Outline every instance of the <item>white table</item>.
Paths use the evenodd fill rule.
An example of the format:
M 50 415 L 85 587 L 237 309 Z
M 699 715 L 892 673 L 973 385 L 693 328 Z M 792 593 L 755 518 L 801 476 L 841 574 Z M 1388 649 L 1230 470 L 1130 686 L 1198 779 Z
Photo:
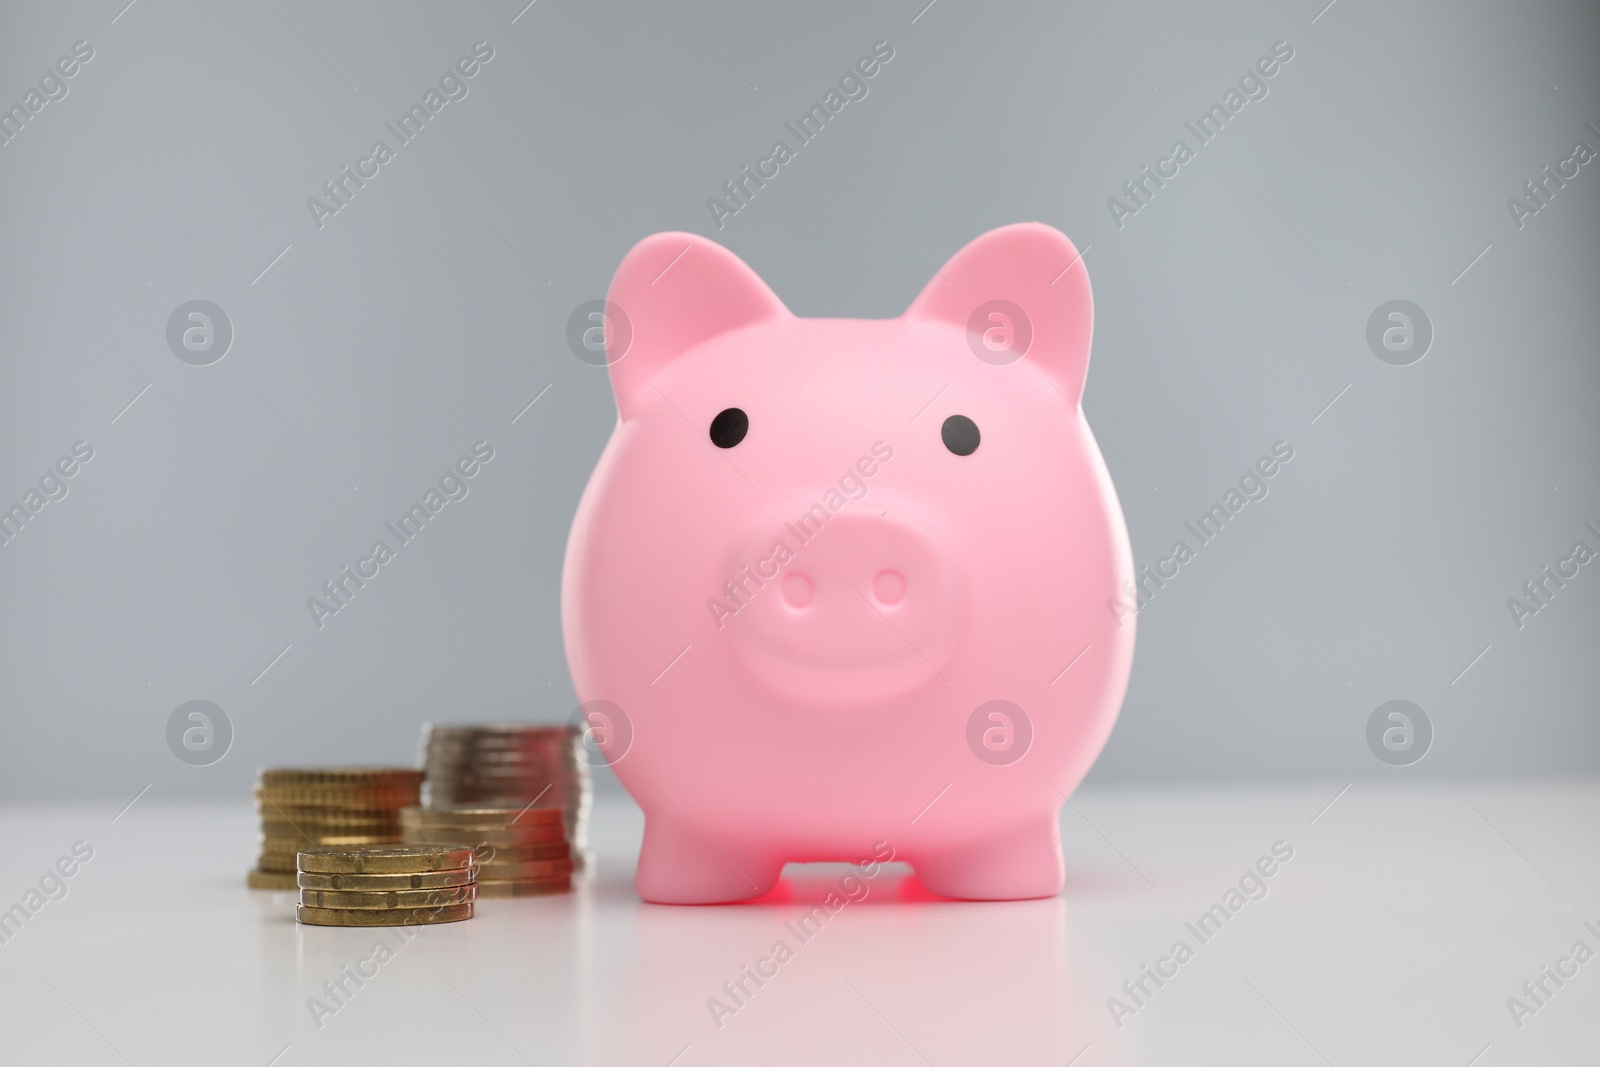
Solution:
M 845 868 L 793 867 L 775 898 L 753 906 L 681 908 L 642 905 L 630 885 L 643 817 L 624 796 L 600 796 L 594 819 L 597 874 L 567 896 L 481 903 L 473 921 L 426 929 L 402 945 L 391 932 L 297 926 L 290 895 L 244 889 L 255 833 L 249 804 L 164 804 L 146 797 L 111 823 L 119 804 L 22 806 L 0 808 L 0 908 L 10 908 L 80 839 L 94 855 L 0 947 L 0 1063 L 203 1065 L 624 1063 L 658 1067 L 710 1064 L 1132 1064 L 1415 1065 L 1594 1064 L 1600 1052 L 1600 961 L 1559 963 L 1579 939 L 1600 951 L 1600 785 L 1485 783 L 1401 787 L 1364 782 L 1309 787 L 1084 791 L 1062 815 L 1070 883 L 1059 898 L 1001 905 L 929 900 L 902 868 L 888 868 L 804 942 L 788 927 L 833 889 Z M 1188 928 L 1280 840 L 1294 852 L 1205 942 Z M 1517 1024 L 1506 1004 L 1548 965 L 1578 969 Z M 368 955 L 381 937 L 394 954 L 336 1006 L 321 987 Z M 736 1002 L 723 990 L 783 939 L 794 952 L 772 975 Z M 1121 988 L 1148 964 L 1172 975 L 1134 999 Z M 1194 951 L 1186 962 L 1160 962 L 1179 939 Z M 1113 1020 L 1109 997 L 1138 1010 Z M 711 997 L 736 1010 L 713 1020 Z M 313 1017 L 310 997 L 336 1009 Z

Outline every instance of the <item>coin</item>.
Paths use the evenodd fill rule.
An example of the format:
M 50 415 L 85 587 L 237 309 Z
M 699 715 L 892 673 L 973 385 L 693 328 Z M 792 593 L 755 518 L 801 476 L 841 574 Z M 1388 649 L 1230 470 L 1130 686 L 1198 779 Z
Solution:
M 320 873 L 416 873 L 460 869 L 477 866 L 472 848 L 455 847 L 443 844 L 407 844 L 336 849 L 302 850 L 298 855 L 298 870 Z
M 263 787 L 257 786 L 253 793 L 259 811 L 269 807 L 287 810 L 296 809 L 343 812 L 349 810 L 387 811 L 418 803 L 421 793 L 420 788 L 395 789 L 391 788 L 338 790 Z
M 453 751 L 435 749 L 430 753 L 429 764 L 446 776 L 471 772 L 481 776 L 522 777 L 538 777 L 560 780 L 572 773 L 566 760 L 556 753 L 536 754 L 477 749 L 465 749 Z
M 546 825 L 562 821 L 562 810 L 558 807 L 523 807 L 464 808 L 436 808 L 408 807 L 401 809 L 399 817 L 402 823 L 447 827 L 498 828 L 521 826 Z
M 290 807 L 264 806 L 257 810 L 258 817 L 265 822 L 281 823 L 295 826 L 309 824 L 340 826 L 372 824 L 397 825 L 399 807 L 387 809 L 344 809 L 325 807 L 294 806 Z
M 284 772 L 268 778 L 259 774 L 254 784 L 254 789 L 271 793 L 319 793 L 340 796 L 408 791 L 420 787 L 426 772 L 420 766 L 386 777 L 328 777 L 312 771 L 302 777 L 295 777 L 292 772 Z
M 462 756 L 463 766 L 436 769 L 430 780 L 430 787 L 435 794 L 441 791 L 476 791 L 507 796 L 514 800 L 514 804 L 498 805 L 522 807 L 543 794 L 545 802 L 553 807 L 569 789 L 569 783 L 562 781 L 562 776 L 541 768 L 529 769 L 523 766 L 495 767 L 475 755 Z M 453 806 L 436 799 L 432 803 L 437 807 Z
M 496 846 L 485 845 L 476 849 L 476 855 L 480 866 L 491 862 L 500 863 L 518 863 L 534 861 L 547 861 L 573 858 L 571 848 L 564 842 L 516 846 Z
M 353 833 L 336 829 L 299 832 L 285 826 L 280 826 L 264 830 L 260 837 L 261 842 L 303 848 L 308 839 L 328 845 L 345 845 L 397 843 L 400 836 L 399 827 L 380 833 Z
M 519 789 L 524 782 L 539 782 L 538 791 L 552 785 L 558 792 L 567 786 L 568 771 L 554 760 L 517 758 L 513 759 L 499 759 L 492 754 L 479 751 L 466 751 L 449 757 L 449 762 L 442 762 L 437 758 L 429 761 L 431 784 L 449 783 L 500 782 Z M 524 805 L 537 794 L 537 790 L 523 799 Z
M 302 851 L 321 849 L 335 849 L 390 847 L 398 846 L 402 842 L 382 839 L 371 840 L 365 839 L 356 845 L 324 845 L 302 840 L 276 840 L 264 842 L 257 853 L 265 861 L 270 861 L 273 865 L 272 869 L 296 869 L 295 862 L 297 855 Z
M 298 922 L 309 925 L 347 927 L 385 927 L 419 925 L 453 922 L 473 918 L 474 904 L 468 902 L 435 908 L 425 907 L 410 909 L 328 909 L 296 905 L 296 917 Z
M 300 904 L 305 906 L 326 909 L 353 909 L 368 910 L 425 907 L 430 908 L 472 902 L 476 897 L 476 885 L 470 883 L 452 887 L 382 891 L 328 890 L 312 888 L 300 888 Z
M 575 728 L 565 724 L 538 724 L 525 722 L 471 723 L 430 723 L 424 723 L 424 736 L 441 736 L 546 735 L 554 736 L 575 733 Z
M 569 891 L 571 887 L 570 878 L 562 878 L 554 880 L 497 880 L 478 884 L 479 898 L 508 898 L 539 895 Z
M 547 827 L 465 828 L 404 825 L 402 831 L 406 843 L 466 844 L 498 846 L 527 845 L 565 841 L 565 831 L 561 823 Z
M 565 843 L 565 827 L 559 822 L 546 826 L 438 826 L 407 823 L 400 828 L 408 844 L 415 840 L 425 842 L 473 844 L 505 844 L 523 846 L 551 847 Z
M 262 838 L 287 841 L 319 836 L 364 837 L 377 839 L 397 837 L 403 829 L 397 823 L 366 828 L 349 826 L 305 824 L 294 824 L 279 822 L 262 823 Z
M 267 782 L 258 779 L 253 788 L 255 793 L 269 795 L 276 799 L 281 795 L 309 795 L 339 800 L 357 797 L 408 793 L 420 788 L 425 771 L 419 769 L 405 778 L 381 779 L 363 782 L 358 780 L 308 781 L 304 782 L 286 781 Z
M 426 724 L 424 729 L 420 753 L 427 772 L 425 799 L 434 809 L 463 808 L 525 808 L 530 802 L 562 810 L 566 839 L 576 846 L 586 845 L 591 792 L 589 763 L 582 757 L 582 733 L 568 724 L 492 723 L 488 724 Z M 435 829 L 429 828 L 429 839 L 439 839 Z M 491 835 L 478 838 L 499 845 Z M 516 825 L 528 822 L 526 815 Z
M 436 733 L 424 734 L 423 754 L 447 749 L 456 750 L 472 748 L 485 750 L 516 751 L 549 754 L 563 754 L 582 741 L 577 733 L 550 733 L 546 732 L 481 734 L 480 735 Z
M 364 793 L 341 796 L 322 793 L 297 793 L 277 791 L 265 792 L 257 790 L 254 795 L 257 813 L 282 812 L 290 816 L 320 814 L 331 817 L 392 816 L 399 808 L 420 803 L 421 789 L 387 791 L 380 793 Z
M 289 820 L 270 812 L 259 814 L 263 829 L 285 833 L 294 833 L 303 829 L 336 833 L 393 833 L 398 830 L 399 818 L 352 820 L 305 818 Z
M 518 740 L 503 742 L 447 740 L 433 739 L 428 742 L 422 762 L 438 764 L 465 754 L 475 754 L 494 758 L 507 763 L 524 763 L 558 769 L 570 768 L 569 760 L 575 756 L 574 744 L 567 742 L 555 743 L 529 742 Z
M 282 872 L 257 869 L 247 872 L 247 884 L 249 888 L 273 890 L 293 890 L 297 888 L 294 874 L 290 872 Z
M 247 879 L 251 885 L 282 885 L 284 875 L 291 875 L 297 869 L 296 856 L 302 850 L 399 845 L 403 840 L 398 818 L 399 808 L 419 803 L 424 772 L 416 767 L 365 767 L 261 768 L 253 793 L 261 825 L 260 850 L 255 875 Z
M 401 843 L 400 835 L 386 834 L 301 833 L 303 834 L 285 834 L 263 835 L 263 839 L 270 837 L 276 841 L 287 842 L 298 851 L 310 848 L 332 848 L 370 846 Z
M 296 879 L 299 888 L 331 890 L 381 891 L 445 888 L 468 884 L 474 881 L 475 873 L 473 867 L 458 870 L 421 873 L 365 874 L 298 872 Z
M 338 842 L 346 844 L 369 843 L 380 843 L 387 839 L 398 838 L 401 829 L 398 825 L 372 827 L 305 824 L 293 824 L 278 822 L 263 823 L 260 839 L 265 842 L 283 843 L 302 842 L 309 838 L 340 838 L 361 839 Z
M 519 862 L 491 862 L 479 865 L 476 879 L 481 881 L 496 880 L 547 880 L 570 875 L 574 868 L 573 862 L 569 859 Z
M 285 768 L 260 770 L 258 777 L 259 783 L 264 786 L 283 785 L 320 786 L 353 784 L 399 786 L 420 785 L 423 779 L 423 771 L 413 768 L 375 767 L 327 767 L 295 769 Z
M 433 752 L 427 764 L 432 770 L 430 781 L 453 778 L 525 778 L 562 783 L 574 774 L 566 760 L 553 754 L 546 756 L 531 756 L 522 754 L 503 756 L 481 750 L 464 750 L 457 752 Z

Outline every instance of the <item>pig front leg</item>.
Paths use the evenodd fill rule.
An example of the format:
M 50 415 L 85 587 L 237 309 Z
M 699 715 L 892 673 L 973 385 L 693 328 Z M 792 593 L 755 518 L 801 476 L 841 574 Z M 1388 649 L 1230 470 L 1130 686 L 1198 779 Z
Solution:
M 943 847 L 925 847 L 910 859 L 920 882 L 927 891 L 946 897 L 973 900 L 1017 900 L 1054 896 L 1064 885 L 1064 867 L 1057 814 L 1048 812 L 1020 824 L 999 828 L 981 838 Z
M 709 904 L 735 902 L 764 895 L 774 887 L 782 871 L 782 862 L 741 841 L 719 836 L 713 827 L 708 836 L 681 815 L 670 809 L 648 813 L 636 878 L 636 888 L 642 900 L 663 904 Z

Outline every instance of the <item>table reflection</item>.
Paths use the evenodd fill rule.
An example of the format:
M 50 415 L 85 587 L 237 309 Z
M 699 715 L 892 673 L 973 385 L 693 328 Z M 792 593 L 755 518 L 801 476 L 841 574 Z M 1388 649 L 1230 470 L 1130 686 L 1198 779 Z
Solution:
M 618 948 L 586 976 L 605 986 L 584 1000 L 594 1008 L 587 1044 L 602 1062 L 661 1064 L 815 1064 L 835 1062 L 970 1064 L 1067 1063 L 1093 1042 L 1097 1048 L 1082 1064 L 1125 1063 L 1104 1040 L 1103 992 L 1087 988 L 1082 976 L 1094 972 L 1068 934 L 1067 901 L 1062 898 L 1000 903 L 955 902 L 928 895 L 905 865 L 889 864 L 868 880 L 846 865 L 790 866 L 775 892 L 748 904 L 715 907 L 617 906 L 631 889 L 618 883 L 593 886 L 597 895 L 614 898 L 607 918 L 633 924 L 628 936 L 605 939 Z

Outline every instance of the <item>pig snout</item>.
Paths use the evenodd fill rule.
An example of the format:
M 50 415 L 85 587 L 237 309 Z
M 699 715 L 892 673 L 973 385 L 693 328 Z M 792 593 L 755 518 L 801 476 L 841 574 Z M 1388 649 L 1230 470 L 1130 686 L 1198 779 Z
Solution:
M 835 515 L 803 504 L 778 513 L 778 518 L 757 525 L 746 540 L 745 559 L 757 562 L 740 570 L 741 581 L 732 589 L 742 603 L 721 628 L 751 673 L 768 686 L 790 696 L 810 697 L 829 703 L 851 703 L 882 698 L 923 686 L 949 684 L 945 670 L 962 622 L 955 575 L 936 545 L 943 543 L 926 519 L 910 508 L 874 498 Z

